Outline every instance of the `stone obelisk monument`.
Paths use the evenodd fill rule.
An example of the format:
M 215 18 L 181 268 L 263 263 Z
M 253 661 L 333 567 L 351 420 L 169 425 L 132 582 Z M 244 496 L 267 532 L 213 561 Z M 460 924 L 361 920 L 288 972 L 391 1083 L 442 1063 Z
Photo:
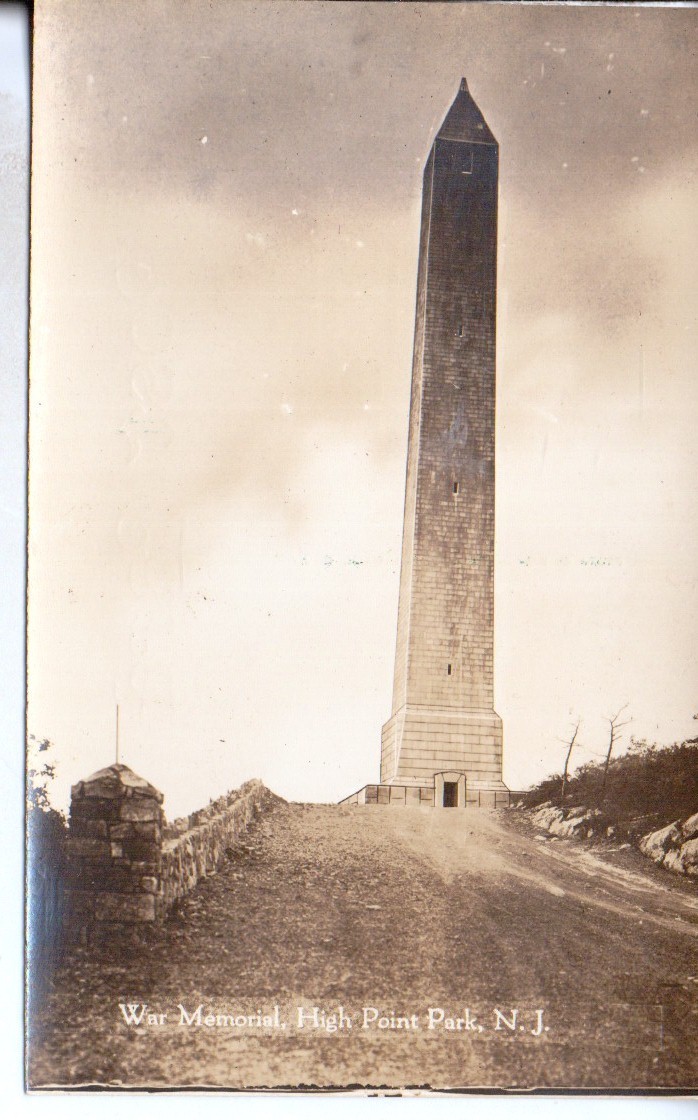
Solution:
M 498 145 L 464 81 L 433 143 L 424 171 L 397 638 L 392 713 L 382 732 L 380 785 L 367 787 L 346 800 L 411 803 L 417 800 L 438 806 L 497 805 L 508 802 L 508 792 L 502 781 L 502 721 L 493 709 L 494 539 L 495 471 L 495 349 L 497 248 Z

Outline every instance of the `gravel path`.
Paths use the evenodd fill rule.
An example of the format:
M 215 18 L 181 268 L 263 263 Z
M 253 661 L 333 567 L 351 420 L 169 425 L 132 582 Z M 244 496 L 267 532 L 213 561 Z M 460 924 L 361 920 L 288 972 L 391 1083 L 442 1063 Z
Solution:
M 639 1088 L 696 1088 L 698 1020 L 697 897 L 695 889 L 659 871 L 647 872 L 635 853 L 599 855 L 574 842 L 544 843 L 510 813 L 284 804 L 259 821 L 231 860 L 197 889 L 161 930 L 127 951 L 72 949 L 32 1022 L 30 1080 L 33 1087 L 52 1085 L 271 1087 L 285 1086 Z M 127 1024 L 119 1005 L 133 1005 L 137 1023 Z M 331 1016 L 345 1015 L 336 1031 Z

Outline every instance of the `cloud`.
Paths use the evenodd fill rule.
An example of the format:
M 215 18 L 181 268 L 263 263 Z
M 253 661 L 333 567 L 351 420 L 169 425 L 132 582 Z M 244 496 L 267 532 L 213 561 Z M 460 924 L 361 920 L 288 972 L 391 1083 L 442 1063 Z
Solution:
M 58 740 L 68 783 L 110 753 L 114 701 L 120 699 L 133 764 L 158 783 L 191 771 L 192 741 L 202 763 L 189 808 L 261 768 L 282 793 L 339 796 L 375 773 L 380 722 L 387 716 L 397 590 L 422 167 L 432 135 L 464 73 L 501 145 L 498 454 L 498 689 L 509 749 L 527 767 L 547 735 L 559 735 L 573 701 L 596 713 L 630 680 L 646 727 L 659 712 L 689 710 L 686 674 L 695 516 L 689 508 L 692 301 L 695 290 L 691 175 L 696 147 L 689 12 L 559 6 L 219 3 L 84 0 L 41 7 L 37 24 L 35 120 L 32 380 L 32 638 L 31 731 Z M 332 740 L 332 775 L 322 770 Z
M 118 0 L 113 12 L 100 0 L 83 0 L 78 22 L 67 5 L 44 12 L 39 44 L 51 35 L 50 68 L 63 111 L 55 142 L 74 155 L 76 175 L 98 186 L 128 192 L 144 182 L 152 190 L 231 200 L 254 196 L 259 202 L 386 199 L 418 187 L 415 159 L 424 160 L 431 137 L 464 73 L 501 143 L 504 176 L 525 176 L 534 195 L 538 176 L 553 174 L 567 161 L 578 198 L 597 199 L 627 188 L 629 157 L 640 154 L 648 172 L 656 173 L 680 150 L 697 145 L 690 102 L 696 76 L 690 11 L 661 12 L 564 7 L 511 10 L 472 6 L 238 3 L 234 6 Z M 549 210 L 552 195 L 538 192 L 542 210 Z M 612 80 L 605 68 L 613 56 Z M 216 140 L 202 146 L 202 135 Z

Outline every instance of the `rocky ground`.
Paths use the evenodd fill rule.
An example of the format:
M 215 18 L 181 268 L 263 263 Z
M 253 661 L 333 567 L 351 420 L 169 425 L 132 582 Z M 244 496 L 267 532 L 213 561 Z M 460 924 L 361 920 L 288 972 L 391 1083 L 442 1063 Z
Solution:
M 613 819 L 599 809 L 590 809 L 583 805 L 563 806 L 548 801 L 527 810 L 520 801 L 516 805 L 535 828 L 553 838 L 584 840 L 600 843 L 611 839 L 621 850 L 635 845 L 646 856 L 674 873 L 698 878 L 698 811 L 687 817 L 677 819 L 659 828 L 647 832 L 642 829 L 643 818 L 623 823 Z
M 695 1088 L 698 1083 L 698 966 L 696 959 L 698 900 L 695 884 L 650 865 L 637 852 L 607 844 L 603 852 L 567 839 L 549 840 L 517 812 L 441 811 L 386 807 L 282 805 L 260 819 L 231 859 L 197 888 L 160 931 L 125 949 L 72 949 L 31 1018 L 29 1078 L 33 1087 L 54 1085 L 273 1087 L 283 1086 L 487 1088 Z M 331 1018 L 343 1008 L 341 1029 Z

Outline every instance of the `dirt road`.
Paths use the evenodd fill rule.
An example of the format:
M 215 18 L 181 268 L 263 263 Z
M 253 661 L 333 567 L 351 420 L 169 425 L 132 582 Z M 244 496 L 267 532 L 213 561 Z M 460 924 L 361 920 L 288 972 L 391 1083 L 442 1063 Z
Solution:
M 643 863 L 632 851 L 599 855 L 571 841 L 543 842 L 505 812 L 283 805 L 258 823 L 237 856 L 197 889 L 152 941 L 110 956 L 83 949 L 72 951 L 35 1020 L 31 1044 L 31 1084 L 159 1086 L 314 1086 L 560 1088 L 695 1088 L 698 1083 L 698 895 L 693 887 Z

